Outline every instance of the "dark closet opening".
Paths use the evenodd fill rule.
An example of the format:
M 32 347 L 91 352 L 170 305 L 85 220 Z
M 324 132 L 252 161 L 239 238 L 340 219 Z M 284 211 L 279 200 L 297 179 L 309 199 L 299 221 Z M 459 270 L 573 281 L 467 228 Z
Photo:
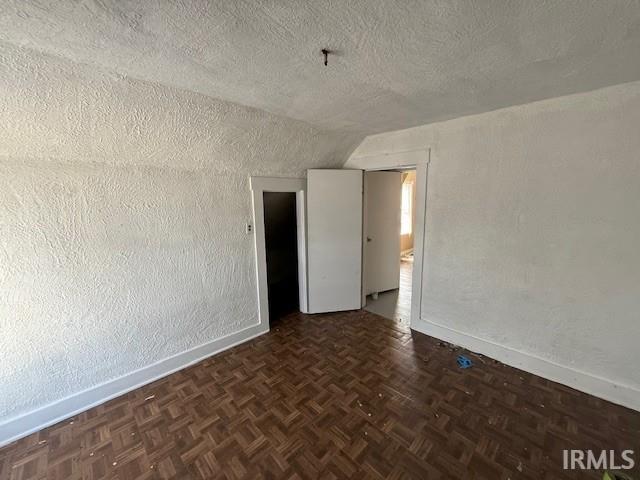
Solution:
M 299 310 L 298 259 L 297 243 L 296 192 L 263 192 L 265 240 L 267 275 L 269 314 L 270 324 L 272 325 L 285 315 Z

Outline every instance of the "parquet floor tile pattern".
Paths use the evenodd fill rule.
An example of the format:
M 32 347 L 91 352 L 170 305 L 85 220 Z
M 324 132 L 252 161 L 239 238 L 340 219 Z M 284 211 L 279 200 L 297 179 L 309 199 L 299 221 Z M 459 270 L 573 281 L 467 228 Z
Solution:
M 640 456 L 640 414 L 484 358 L 475 357 L 475 367 L 461 371 L 454 362 L 458 353 L 432 338 L 411 331 L 404 325 L 361 310 L 353 312 L 307 316 L 298 314 L 288 316 L 269 333 L 16 442 L 0 450 L 0 479 L 209 479 L 313 479 L 536 479 L 602 478 L 601 471 L 562 471 L 562 449 L 633 449 Z

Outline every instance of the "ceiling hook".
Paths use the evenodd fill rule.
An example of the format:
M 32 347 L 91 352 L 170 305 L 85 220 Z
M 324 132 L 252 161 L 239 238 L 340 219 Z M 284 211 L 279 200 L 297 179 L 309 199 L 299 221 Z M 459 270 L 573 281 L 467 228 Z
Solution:
M 328 64 L 328 54 L 331 52 L 327 49 L 322 49 L 321 51 L 324 56 L 324 65 L 327 66 Z

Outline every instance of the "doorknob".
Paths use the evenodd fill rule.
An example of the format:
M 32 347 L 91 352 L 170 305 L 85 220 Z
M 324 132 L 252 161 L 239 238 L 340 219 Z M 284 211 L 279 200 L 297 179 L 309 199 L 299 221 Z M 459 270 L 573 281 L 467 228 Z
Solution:
M 367 242 L 371 242 L 372 240 L 372 238 L 368 237 L 366 237 Z

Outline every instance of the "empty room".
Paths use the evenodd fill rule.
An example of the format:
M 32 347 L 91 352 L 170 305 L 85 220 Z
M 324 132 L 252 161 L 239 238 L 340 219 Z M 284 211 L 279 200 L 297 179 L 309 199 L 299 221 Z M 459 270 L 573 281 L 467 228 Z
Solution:
M 640 480 L 640 0 L 313 0 L 0 0 L 0 480 L 53 479 L 325 479 Z

